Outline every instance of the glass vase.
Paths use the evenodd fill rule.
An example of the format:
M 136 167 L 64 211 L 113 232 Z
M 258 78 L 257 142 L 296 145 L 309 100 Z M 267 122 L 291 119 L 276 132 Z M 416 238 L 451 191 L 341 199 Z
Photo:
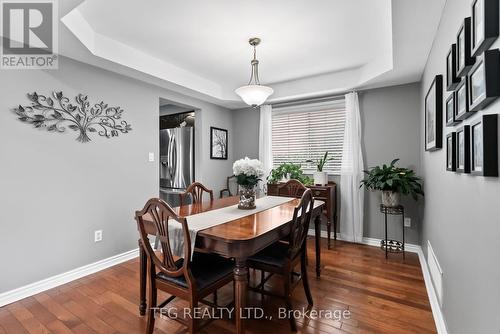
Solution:
M 255 187 L 240 187 L 239 194 L 240 198 L 238 206 L 239 209 L 248 210 L 256 208 L 255 202 L 256 194 Z

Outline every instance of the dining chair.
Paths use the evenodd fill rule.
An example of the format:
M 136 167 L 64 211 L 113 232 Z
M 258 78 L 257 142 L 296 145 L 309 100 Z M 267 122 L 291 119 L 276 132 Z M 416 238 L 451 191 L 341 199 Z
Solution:
M 307 188 L 299 181 L 294 179 L 290 179 L 284 184 L 279 186 L 278 189 L 278 195 L 281 196 L 293 197 L 300 198 Z
M 215 299 L 213 303 L 206 301 L 205 297 L 215 292 L 220 288 L 233 281 L 233 274 L 234 262 L 213 254 L 195 252 L 191 260 L 191 241 L 186 218 L 181 218 L 161 199 L 154 198 L 149 200 L 141 211 L 136 211 L 135 216 L 140 236 L 140 242 L 148 258 L 148 274 L 150 282 L 149 286 L 148 313 L 146 333 L 151 334 L 154 330 L 156 311 L 161 309 L 177 297 L 188 301 L 191 314 L 194 314 L 193 310 L 198 307 L 198 302 L 213 307 L 217 307 Z M 169 226 L 176 226 L 181 227 L 184 242 L 183 249 L 183 257 L 176 259 L 173 254 L 172 247 L 169 237 Z M 171 317 L 187 327 L 190 333 L 195 333 L 197 329 L 209 322 L 202 323 L 191 316 L 186 319 Z M 155 252 L 152 247 L 148 238 L 149 235 L 155 235 L 160 239 L 161 252 Z M 158 304 L 157 299 L 158 289 L 172 295 L 164 301 Z M 162 313 L 162 317 L 170 315 Z
M 227 197 L 229 197 L 237 195 L 239 191 L 239 186 L 236 182 L 236 176 L 232 175 L 233 176 L 228 176 L 226 180 L 226 188 L 221 190 L 220 191 L 220 198 Z
M 262 276 L 260 284 L 255 287 L 250 287 L 250 289 L 268 295 L 279 297 L 284 299 L 288 311 L 293 310 L 291 299 L 291 295 L 294 289 L 301 280 L 309 306 L 312 307 L 313 301 L 308 281 L 306 260 L 307 254 L 306 242 L 313 209 L 314 201 L 311 189 L 306 189 L 301 198 L 299 204 L 295 207 L 290 229 L 289 241 L 285 242 L 279 241 L 269 246 L 263 250 L 249 258 L 247 262 L 249 267 L 269 273 L 267 277 Z M 264 287 L 267 280 L 275 274 L 280 275 L 284 281 L 284 295 L 277 295 L 265 290 Z M 292 331 L 297 331 L 296 323 L 294 318 L 290 316 L 289 320 Z M 295 267 L 300 263 L 301 270 L 300 274 L 295 272 Z
M 209 189 L 199 182 L 195 182 L 188 186 L 188 187 L 185 192 L 180 194 L 180 206 L 188 204 L 188 199 L 191 198 L 191 202 L 192 204 L 197 203 L 199 203 L 203 201 L 203 194 L 208 193 L 210 198 L 210 202 L 214 200 L 213 191 Z

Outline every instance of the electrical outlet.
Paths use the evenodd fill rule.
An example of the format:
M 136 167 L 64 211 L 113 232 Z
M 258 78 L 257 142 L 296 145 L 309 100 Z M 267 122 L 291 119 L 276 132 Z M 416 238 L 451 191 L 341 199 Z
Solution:
M 155 161 L 155 157 L 154 152 L 149 152 L 148 158 L 149 162 L 153 162 Z
M 103 233 L 103 231 L 101 230 L 96 230 L 94 233 L 94 240 L 95 242 L 99 242 L 102 241 Z
M 411 227 L 411 218 L 407 217 L 404 219 L 404 226 L 407 227 Z

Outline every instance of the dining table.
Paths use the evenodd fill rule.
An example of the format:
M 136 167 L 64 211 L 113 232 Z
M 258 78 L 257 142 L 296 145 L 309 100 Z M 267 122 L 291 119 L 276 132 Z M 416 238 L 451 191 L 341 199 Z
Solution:
M 214 253 L 227 258 L 233 258 L 235 264 L 234 271 L 234 297 L 236 334 L 245 333 L 245 327 L 243 310 L 245 310 L 248 284 L 248 269 L 246 259 L 270 245 L 287 237 L 289 233 L 295 207 L 299 204 L 300 199 L 290 197 L 289 201 L 257 212 L 250 210 L 240 218 L 218 224 L 214 223 L 211 227 L 198 231 L 196 235 L 195 249 L 200 251 Z M 239 195 L 215 200 L 184 205 L 172 209 L 180 217 L 186 218 L 188 225 L 190 216 L 237 205 L 239 201 Z M 315 253 L 316 278 L 320 277 L 321 267 L 320 263 L 321 253 L 320 241 L 321 235 L 320 227 L 325 203 L 317 200 L 314 205 L 311 219 L 314 223 L 315 235 Z M 140 296 L 139 309 L 140 315 L 145 315 L 147 306 L 146 295 L 147 269 L 147 255 L 139 239 L 140 275 Z M 147 233 L 154 237 L 156 230 L 152 221 L 145 218 L 144 222 Z

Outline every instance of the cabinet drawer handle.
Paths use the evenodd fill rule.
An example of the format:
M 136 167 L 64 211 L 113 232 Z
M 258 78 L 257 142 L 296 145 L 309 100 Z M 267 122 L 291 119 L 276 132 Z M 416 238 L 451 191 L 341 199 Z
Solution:
M 315 194 L 317 196 L 318 196 L 322 193 L 319 191 L 315 191 L 314 195 Z

